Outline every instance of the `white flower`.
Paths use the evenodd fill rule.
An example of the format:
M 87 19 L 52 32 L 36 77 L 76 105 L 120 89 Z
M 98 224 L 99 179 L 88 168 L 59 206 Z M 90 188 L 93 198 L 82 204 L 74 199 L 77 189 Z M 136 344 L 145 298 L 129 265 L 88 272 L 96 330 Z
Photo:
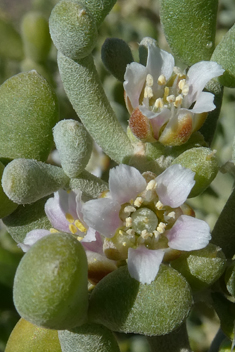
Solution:
M 179 68 L 175 67 L 174 57 L 171 54 L 158 48 L 153 41 L 148 43 L 148 54 L 146 67 L 138 63 L 134 62 L 127 66 L 124 78 L 124 87 L 126 94 L 126 101 L 128 109 L 131 114 L 130 121 L 130 126 L 134 134 L 141 139 L 145 139 L 150 141 L 157 140 L 165 145 L 179 145 L 184 143 L 188 140 L 192 133 L 200 128 L 204 122 L 208 112 L 214 110 L 215 106 L 213 102 L 215 96 L 211 93 L 202 91 L 207 83 L 213 78 L 222 75 L 224 71 L 221 66 L 215 62 L 209 61 L 202 61 L 197 63 L 190 67 L 187 73 L 181 72 Z
M 88 201 L 83 207 L 83 215 L 86 223 L 107 237 L 104 243 L 104 252 L 110 258 L 123 260 L 128 258 L 128 268 L 131 276 L 141 282 L 149 284 L 155 279 L 162 261 L 172 250 L 185 251 L 197 250 L 205 247 L 211 238 L 209 227 L 207 223 L 184 214 L 182 207 L 195 183 L 194 178 L 194 172 L 179 165 L 172 165 L 161 174 L 155 178 L 148 174 L 142 176 L 136 168 L 125 165 L 120 165 L 110 171 L 109 186 L 110 193 L 106 193 L 106 197 Z

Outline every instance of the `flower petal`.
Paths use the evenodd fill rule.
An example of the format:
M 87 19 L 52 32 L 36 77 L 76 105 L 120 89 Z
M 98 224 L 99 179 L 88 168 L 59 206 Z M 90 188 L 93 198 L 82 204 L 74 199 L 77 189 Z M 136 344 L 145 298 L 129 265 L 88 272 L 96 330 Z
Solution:
M 172 165 L 156 178 L 157 185 L 156 190 L 160 200 L 164 205 L 167 205 L 173 208 L 179 207 L 181 205 L 185 202 L 191 190 L 195 183 L 194 178 L 195 173 L 191 170 L 185 168 L 178 164 L 174 164 L 176 165 Z
M 49 230 L 41 229 L 36 229 L 27 233 L 27 234 L 23 242 L 24 243 L 19 243 L 18 246 L 25 252 L 27 252 L 34 244 L 35 243 L 39 240 L 45 236 L 50 234 L 50 232 Z
M 146 283 L 149 284 L 154 280 L 159 270 L 160 265 L 164 256 L 164 250 L 150 250 L 143 246 L 139 246 L 137 249 L 129 248 L 128 253 L 128 269 L 131 277 L 144 284 Z
M 153 131 L 154 136 L 157 140 L 159 137 L 159 132 L 161 128 L 169 119 L 171 114 L 169 109 L 164 109 L 159 113 L 155 113 L 149 110 L 144 106 L 140 106 L 140 110 L 145 116 L 149 118 Z
M 133 63 L 127 65 L 126 71 L 124 77 L 125 80 L 123 84 L 125 90 L 129 98 L 132 105 L 133 109 L 137 108 L 139 105 L 139 101 L 140 95 L 144 86 L 147 74 L 147 72 L 146 67 L 138 63 L 134 62 L 131 62 Z
M 91 200 L 87 202 L 83 205 L 83 217 L 85 222 L 91 227 L 96 230 L 100 233 L 107 237 L 112 237 L 115 233 L 116 229 L 122 225 L 122 223 L 119 217 L 120 206 L 121 205 L 111 199 L 105 198 L 101 198 L 99 199 Z
M 198 97 L 192 109 L 188 110 L 191 111 L 193 113 L 197 113 L 208 112 L 214 110 L 216 107 L 213 102 L 214 100 L 214 96 L 212 93 L 206 92 L 202 92 Z
M 76 208 L 77 204 L 76 203 L 76 193 L 72 191 L 68 192 L 62 189 L 61 188 L 58 192 L 59 196 L 59 203 L 61 208 L 65 215 L 66 214 L 70 214 L 75 219 L 77 219 L 77 215 Z
M 157 80 L 158 78 L 161 74 L 165 76 L 166 80 L 168 80 L 171 76 L 173 71 L 174 65 L 174 57 L 169 53 L 163 50 L 158 47 L 153 43 L 148 46 L 148 52 L 147 65 L 146 65 L 148 72 L 149 73 Z
M 45 212 L 53 227 L 58 230 L 65 232 L 70 232 L 69 227 L 69 223 L 66 218 L 64 213 L 60 205 L 60 200 L 59 193 L 55 192 L 53 198 L 49 198 L 46 203 L 45 206 Z
M 188 108 L 195 101 L 197 100 L 199 95 L 202 91 L 207 83 L 213 78 L 222 75 L 224 71 L 220 65 L 215 62 L 211 61 L 201 61 L 191 66 L 187 74 L 187 77 L 186 82 L 189 86 L 189 92 L 187 96 Z
M 205 221 L 198 219 L 185 215 L 181 215 L 177 220 L 173 227 L 165 233 L 168 239 L 168 243 L 169 247 L 175 249 L 179 250 L 186 251 L 198 250 L 207 246 L 211 238 L 210 230 L 209 226 Z
M 101 236 L 98 232 L 91 228 L 89 228 L 86 236 L 81 240 L 81 244 L 83 245 L 84 249 L 104 255 L 103 250 L 103 240 Z
M 139 171 L 135 168 L 124 164 L 120 164 L 120 165 L 110 170 L 109 181 L 109 187 L 112 199 L 120 204 L 126 203 L 132 199 L 135 199 L 138 194 L 144 190 L 146 186 L 146 182 L 144 178 Z

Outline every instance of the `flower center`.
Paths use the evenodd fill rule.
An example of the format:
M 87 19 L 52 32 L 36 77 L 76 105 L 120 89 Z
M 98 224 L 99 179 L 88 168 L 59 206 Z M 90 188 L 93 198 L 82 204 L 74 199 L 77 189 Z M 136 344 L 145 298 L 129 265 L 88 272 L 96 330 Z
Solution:
M 186 82 L 186 76 L 175 66 L 174 72 L 171 78 L 167 81 L 165 76 L 162 74 L 155 80 L 153 76 L 150 74 L 147 75 L 144 89 L 144 98 L 143 102 L 151 111 L 156 112 L 160 112 L 163 108 L 167 108 L 173 110 L 182 107 L 185 98 L 188 94 L 189 90 L 189 87 Z
M 141 208 L 136 211 L 131 215 L 132 223 L 132 227 L 135 232 L 140 235 L 141 235 L 143 231 L 149 233 L 153 232 L 156 228 L 158 224 L 158 219 L 155 213 L 151 210 L 147 208 Z

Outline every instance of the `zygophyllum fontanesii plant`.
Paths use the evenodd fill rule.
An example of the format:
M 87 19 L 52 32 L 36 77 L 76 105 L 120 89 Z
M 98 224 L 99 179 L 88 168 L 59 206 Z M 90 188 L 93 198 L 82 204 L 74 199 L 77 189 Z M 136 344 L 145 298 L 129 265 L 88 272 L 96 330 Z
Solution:
M 210 148 L 220 111 L 224 86 L 235 87 L 234 44 L 235 30 L 233 26 L 215 48 L 215 38 L 218 2 L 214 0 L 162 0 L 160 14 L 161 23 L 172 53 L 162 50 L 154 38 L 146 37 L 138 44 L 139 60 L 135 62 L 128 43 L 118 38 L 108 38 L 103 44 L 101 55 L 105 68 L 123 84 L 125 101 L 129 116 L 128 128 L 124 130 L 106 96 L 94 63 L 93 52 L 97 42 L 100 25 L 115 4 L 115 0 L 60 0 L 52 10 L 49 20 L 49 33 L 46 24 L 38 14 L 28 14 L 22 23 L 25 57 L 21 67 L 34 69 L 14 75 L 0 86 L 0 163 L 2 179 L 0 214 L 9 233 L 25 253 L 16 271 L 13 290 L 14 304 L 21 317 L 7 342 L 6 352 L 17 351 L 82 351 L 119 352 L 120 348 L 115 333 L 132 333 L 146 336 L 152 352 L 191 352 L 185 322 L 195 303 L 202 300 L 213 306 L 219 317 L 224 335 L 219 332 L 209 351 L 224 351 L 225 342 L 221 345 L 223 337 L 234 341 L 234 300 L 235 282 L 233 257 L 235 252 L 234 191 L 230 196 L 212 231 L 204 220 L 196 218 L 194 211 L 187 203 L 188 198 L 196 197 L 208 188 L 219 170 L 216 152 Z M 51 87 L 52 80 L 44 64 L 50 48 L 50 36 L 56 48 L 59 72 L 66 93 L 80 120 L 58 118 L 58 98 Z M 93 150 L 93 139 L 114 162 L 107 182 L 85 170 Z M 62 166 L 56 166 L 46 162 L 54 141 Z M 30 40 L 35 22 L 42 30 L 36 41 Z M 225 169 L 233 172 L 233 160 Z M 176 66 L 175 57 L 182 63 L 182 67 Z

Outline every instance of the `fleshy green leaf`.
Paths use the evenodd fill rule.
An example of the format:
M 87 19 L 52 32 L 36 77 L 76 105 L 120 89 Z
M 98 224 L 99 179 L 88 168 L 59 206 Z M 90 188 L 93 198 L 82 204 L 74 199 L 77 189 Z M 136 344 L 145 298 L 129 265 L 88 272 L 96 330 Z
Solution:
M 10 214 L 16 209 L 18 205 L 10 200 L 6 195 L 4 191 L 3 190 L 1 183 L 0 185 L 0 219 Z M 4 169 L 4 166 L 0 161 L 0 178 L 1 180 Z
M 213 52 L 215 43 L 216 21 L 218 4 L 217 0 L 168 0 L 161 0 L 161 11 L 160 13 L 165 35 L 170 46 L 174 54 L 189 66 L 199 61 L 205 60 L 209 60 Z

